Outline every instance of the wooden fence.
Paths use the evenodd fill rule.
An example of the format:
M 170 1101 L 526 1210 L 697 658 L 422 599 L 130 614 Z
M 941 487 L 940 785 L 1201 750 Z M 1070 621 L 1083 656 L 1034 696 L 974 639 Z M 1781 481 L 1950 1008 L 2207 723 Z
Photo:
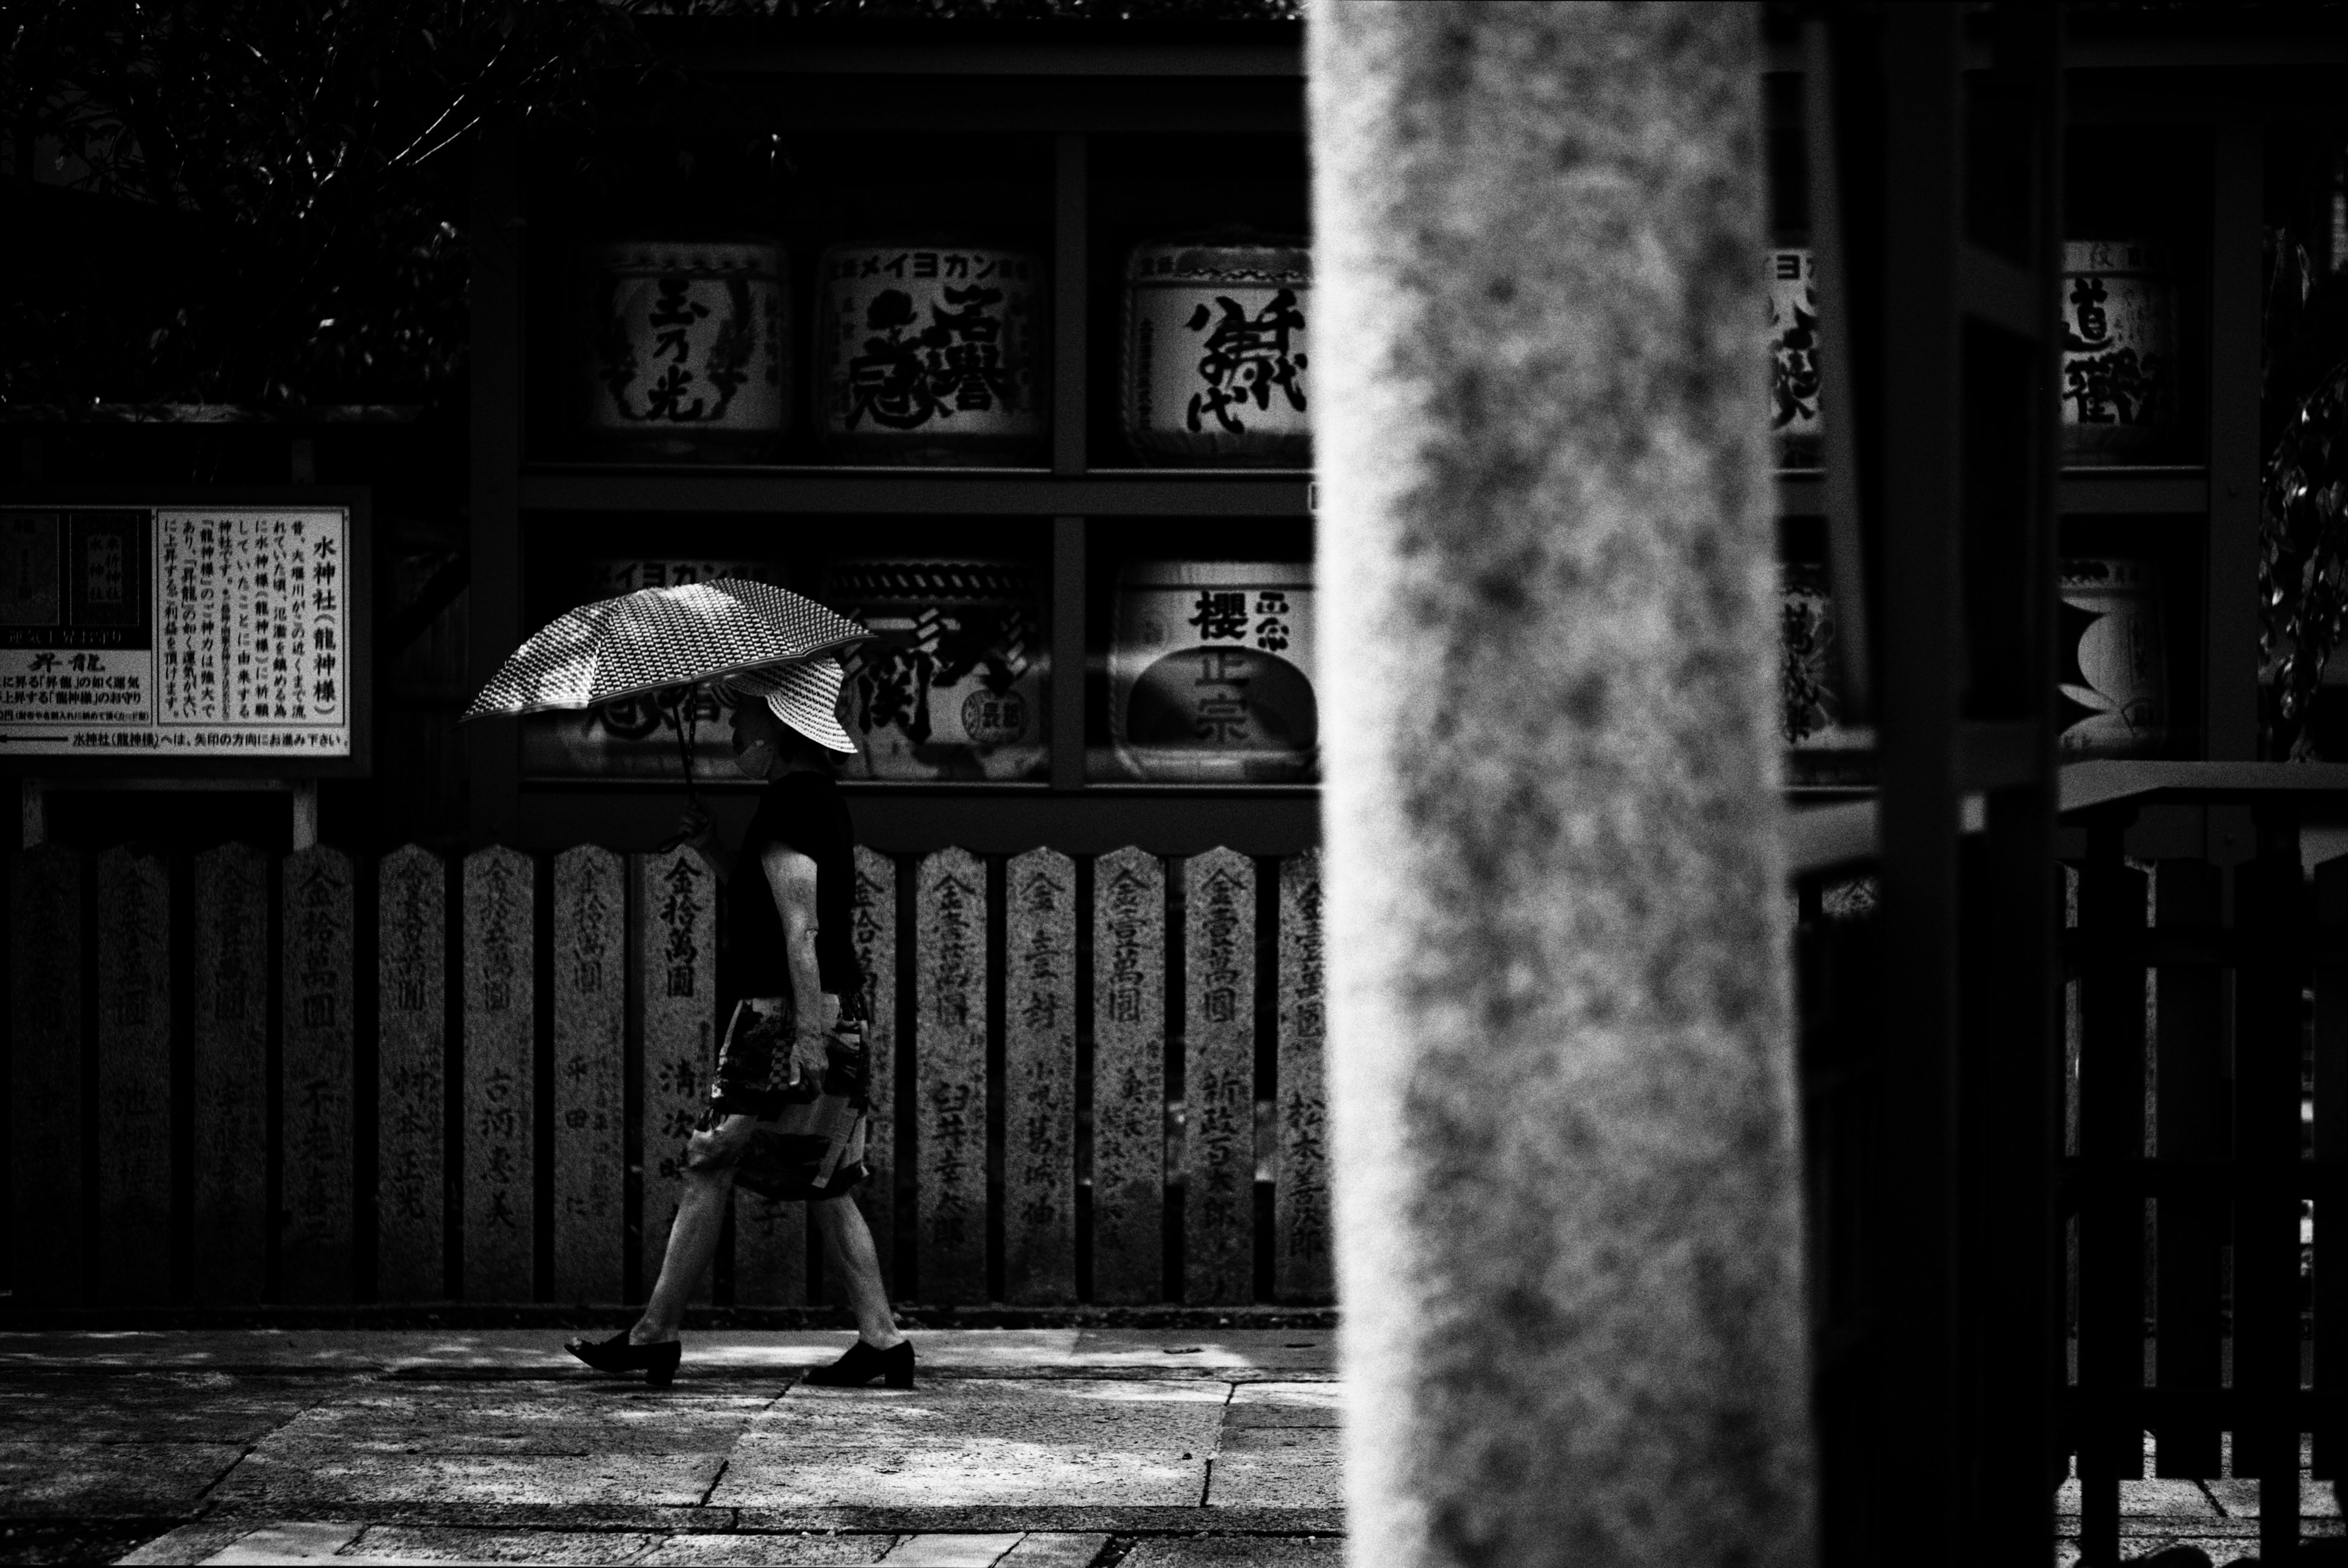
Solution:
M 2065 1412 L 2082 1491 L 2084 1549 L 2116 1561 L 2120 1481 L 2147 1474 L 2162 1479 L 2257 1478 L 2267 1561 L 2297 1538 L 2303 1444 L 2311 1442 L 2313 1477 L 2336 1480 L 2343 1471 L 2341 1399 L 2348 1359 L 2333 1339 L 2348 1334 L 2348 1250 L 2328 1244 L 2348 1206 L 2348 856 L 2303 871 L 2294 815 L 2287 809 L 2260 813 L 2258 856 L 2229 871 L 2202 860 L 2128 861 L 2121 851 L 2126 813 L 2088 819 L 2087 858 L 2072 870 L 2068 948 L 2068 1112 L 2060 1196 L 2069 1223 L 2074 1348 Z
M 627 856 L 588 845 L 543 857 L 490 846 L 453 864 L 411 845 L 366 863 L 325 846 L 279 857 L 232 844 L 185 859 L 34 848 L 16 860 L 9 894 L 9 1280 L 17 1304 L 620 1303 L 642 1298 L 675 1212 L 680 1143 L 704 1102 L 716 1045 L 716 950 L 721 886 L 692 852 Z M 876 1083 L 865 1208 L 897 1298 L 938 1304 L 1323 1303 L 1331 1300 L 1318 854 L 1260 862 L 1224 849 L 1173 860 L 1129 848 L 1084 860 L 1043 848 L 1014 856 L 859 855 L 854 934 L 870 984 Z M 739 1194 L 710 1298 L 746 1307 L 823 1299 L 802 1207 Z

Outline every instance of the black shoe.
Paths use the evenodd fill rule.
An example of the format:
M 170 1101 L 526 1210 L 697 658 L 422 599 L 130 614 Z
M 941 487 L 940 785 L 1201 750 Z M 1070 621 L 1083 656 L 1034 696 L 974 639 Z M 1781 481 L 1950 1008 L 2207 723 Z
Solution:
M 681 1344 L 676 1341 L 637 1345 L 629 1342 L 626 1329 L 605 1341 L 568 1340 L 565 1348 L 587 1365 L 604 1372 L 644 1371 L 646 1387 L 657 1389 L 668 1387 L 681 1360 Z
M 809 1370 L 804 1380 L 810 1385 L 832 1387 L 859 1387 L 882 1378 L 890 1389 L 911 1389 L 914 1386 L 916 1359 L 912 1345 L 909 1339 L 887 1349 L 877 1348 L 860 1337 L 839 1359 L 829 1366 Z

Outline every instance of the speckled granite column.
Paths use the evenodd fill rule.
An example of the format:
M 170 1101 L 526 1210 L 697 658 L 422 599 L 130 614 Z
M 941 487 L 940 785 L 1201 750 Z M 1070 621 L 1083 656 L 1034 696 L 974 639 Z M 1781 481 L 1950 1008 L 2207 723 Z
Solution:
M 1354 1563 L 1417 1565 L 1795 1564 L 1812 1558 L 1797 1117 L 1776 754 L 1776 616 L 1766 436 L 1758 16 L 1751 6 L 1321 2 L 1311 15 L 1319 309 L 1313 347 L 1319 453 L 1333 1079 Z

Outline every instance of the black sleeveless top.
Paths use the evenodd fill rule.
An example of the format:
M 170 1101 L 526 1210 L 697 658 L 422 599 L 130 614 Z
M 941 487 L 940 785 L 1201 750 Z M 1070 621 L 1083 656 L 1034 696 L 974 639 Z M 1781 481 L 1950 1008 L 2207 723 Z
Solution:
M 851 820 L 835 781 L 826 774 L 794 771 L 768 783 L 738 851 L 727 893 L 720 982 L 721 1004 L 727 1014 L 740 998 L 793 994 L 782 921 L 761 863 L 764 847 L 771 842 L 797 850 L 815 862 L 819 872 L 817 956 L 821 989 L 844 998 L 861 994 L 862 978 L 852 938 L 855 840 Z

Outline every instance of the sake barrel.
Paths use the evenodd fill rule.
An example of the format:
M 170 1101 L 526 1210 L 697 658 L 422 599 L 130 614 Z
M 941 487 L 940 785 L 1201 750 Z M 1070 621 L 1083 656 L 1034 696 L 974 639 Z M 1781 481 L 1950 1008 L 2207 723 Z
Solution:
M 844 771 L 853 777 L 906 780 L 1025 780 L 1048 774 L 1043 586 L 1039 570 L 1024 560 L 884 559 L 835 562 L 825 580 L 824 600 L 877 635 L 843 651 L 842 723 L 860 752 Z
M 1309 466 L 1312 455 L 1307 389 L 1309 318 L 1313 311 L 1310 250 L 1301 239 L 1204 238 L 1153 241 L 1138 246 L 1128 257 L 1125 295 L 1123 424 L 1128 441 L 1142 460 L 1180 464 Z
M 586 254 L 580 385 L 584 427 L 612 448 L 656 458 L 745 456 L 779 436 L 789 416 L 785 257 L 776 245 L 743 241 L 641 241 L 592 245 Z
M 1215 561 L 1139 561 L 1127 564 L 1118 578 L 1109 661 L 1111 741 L 1125 773 L 1147 780 L 1204 783 L 1307 782 L 1317 773 L 1317 702 L 1312 678 L 1314 647 L 1313 593 L 1310 564 Z
M 2063 286 L 2062 431 L 2065 459 L 2076 464 L 2143 463 L 2172 459 L 2180 428 L 2178 344 L 2176 291 L 2165 248 L 2141 241 L 2080 241 L 2065 242 Z
M 2060 566 L 2058 659 L 2059 749 L 2065 757 L 2139 757 L 2159 755 L 2168 739 L 2167 675 L 2157 570 L 2151 561 L 2127 559 L 2091 558 L 2063 560 Z
M 1787 747 L 1787 783 L 1802 787 L 1870 785 L 1877 782 L 1876 737 L 1872 725 L 1850 723 L 1844 713 L 1839 621 L 1827 566 L 1815 562 L 1792 562 L 1780 565 L 1781 643 L 1781 733 Z
M 1769 338 L 1772 371 L 1770 419 L 1778 466 L 1788 468 L 1817 468 L 1821 461 L 1819 316 L 1814 252 L 1803 247 L 1780 247 L 1766 251 L 1766 269 L 1769 307 Z
M 997 465 L 1039 459 L 1046 432 L 1044 329 L 1047 302 L 1041 261 L 1025 251 L 971 245 L 852 244 L 833 247 L 820 259 L 816 314 L 819 423 L 827 449 L 845 462 Z

